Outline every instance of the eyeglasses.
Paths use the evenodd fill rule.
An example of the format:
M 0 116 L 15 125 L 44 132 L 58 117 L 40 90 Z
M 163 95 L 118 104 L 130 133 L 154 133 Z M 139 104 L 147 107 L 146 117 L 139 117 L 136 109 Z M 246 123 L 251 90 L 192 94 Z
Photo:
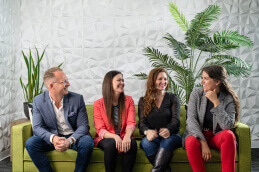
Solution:
M 66 80 L 59 82 L 51 82 L 54 83 L 61 83 L 65 85 L 69 82 L 67 78 Z

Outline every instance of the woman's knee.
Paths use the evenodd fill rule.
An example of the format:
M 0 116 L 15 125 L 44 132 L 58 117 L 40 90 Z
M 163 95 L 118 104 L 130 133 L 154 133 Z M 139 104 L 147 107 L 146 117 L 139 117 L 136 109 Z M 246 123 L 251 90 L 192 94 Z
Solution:
M 236 140 L 236 138 L 234 134 L 231 130 L 226 130 L 222 131 L 222 138 L 224 141 L 233 142 L 233 144 Z
M 192 136 L 188 136 L 185 141 L 185 146 L 186 150 L 193 149 L 195 147 L 200 147 L 200 143 L 198 139 L 196 137 Z
M 174 149 L 181 146 L 182 144 L 182 140 L 180 135 L 178 134 L 174 134 L 170 136 L 170 137 L 166 139 L 162 139 L 161 144 L 160 143 L 161 147 L 167 148 L 168 147 L 172 148 L 171 147 Z
M 110 150 L 116 150 L 116 141 L 112 138 L 106 138 L 105 141 L 104 145 L 103 143 L 104 150 L 107 150 L 105 151 Z

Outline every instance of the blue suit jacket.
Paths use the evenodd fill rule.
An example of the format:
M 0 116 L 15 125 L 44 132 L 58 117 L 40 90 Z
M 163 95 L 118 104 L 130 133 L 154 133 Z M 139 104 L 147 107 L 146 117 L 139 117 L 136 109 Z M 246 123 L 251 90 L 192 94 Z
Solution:
M 33 100 L 33 131 L 35 135 L 40 137 L 44 140 L 50 145 L 50 136 L 53 134 L 58 135 L 58 129 L 56 117 L 49 95 L 49 91 L 44 91 L 43 93 L 37 96 Z M 78 140 L 82 136 L 89 134 L 89 130 L 90 128 L 88 124 L 88 118 L 85 105 L 84 100 L 82 95 L 70 92 L 63 97 L 63 102 L 64 114 L 65 120 L 70 129 L 71 129 L 75 132 L 70 136 Z

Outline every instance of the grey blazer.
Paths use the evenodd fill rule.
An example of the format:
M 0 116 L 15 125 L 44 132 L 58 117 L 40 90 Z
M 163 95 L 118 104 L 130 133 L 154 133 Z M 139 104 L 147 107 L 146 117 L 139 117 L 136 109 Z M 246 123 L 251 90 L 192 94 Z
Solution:
M 202 132 L 202 130 L 206 109 L 207 103 L 207 99 L 205 96 L 206 92 L 203 91 L 203 88 L 195 88 L 191 93 L 188 105 L 187 114 L 186 128 L 185 132 L 183 136 L 183 145 L 184 147 L 185 140 L 187 137 L 191 135 L 195 137 L 203 140 L 206 141 L 206 140 Z M 234 127 L 236 110 L 235 109 L 236 105 L 231 94 L 227 94 L 223 92 L 220 92 L 220 94 L 218 98 L 221 104 L 214 108 L 211 109 L 211 113 L 213 114 L 213 133 L 215 134 L 223 130 L 228 130 Z

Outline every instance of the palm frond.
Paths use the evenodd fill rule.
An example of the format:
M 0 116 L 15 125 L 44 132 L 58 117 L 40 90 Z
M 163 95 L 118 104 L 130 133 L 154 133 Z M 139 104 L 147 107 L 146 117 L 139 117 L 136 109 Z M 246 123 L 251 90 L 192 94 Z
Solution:
M 162 37 L 168 41 L 168 45 L 173 48 L 174 52 L 176 58 L 180 60 L 184 60 L 188 58 L 190 58 L 190 51 L 184 43 L 179 42 L 175 39 L 174 38 L 173 36 L 168 33 L 167 34 L 165 37 Z
M 142 72 L 138 74 L 136 74 L 132 75 L 135 76 L 139 78 L 141 80 L 146 80 L 147 78 L 148 77 L 146 73 L 142 73 Z
M 253 43 L 250 38 L 244 35 L 241 35 L 237 33 L 237 31 L 228 30 L 224 30 L 224 31 L 221 32 L 223 33 L 217 32 L 214 34 L 215 39 L 216 38 L 220 38 L 220 39 L 229 41 L 234 43 L 238 45 L 245 46 L 251 48 L 252 48 L 254 44 Z
M 177 95 L 179 99 L 181 105 L 184 105 L 186 103 L 186 99 L 184 91 L 179 85 L 175 83 L 171 77 L 169 75 L 168 79 L 169 77 L 169 85 L 170 83 L 169 91 Z
M 171 13 L 175 21 L 179 26 L 180 27 L 181 27 L 183 31 L 187 31 L 189 29 L 189 25 L 188 22 L 183 14 L 177 7 L 175 3 L 169 3 L 169 10 Z
M 144 50 L 145 54 L 149 59 L 150 62 L 152 62 L 152 66 L 155 67 L 161 67 L 166 69 L 170 71 L 180 72 L 185 71 L 183 72 L 187 72 L 187 68 L 182 65 L 181 65 L 172 58 L 166 54 L 167 55 L 163 55 L 159 50 L 152 48 L 146 47 Z
M 251 65 L 246 63 L 245 61 L 240 58 L 229 55 L 215 55 L 208 59 L 206 59 L 206 66 L 214 64 L 219 64 L 223 66 L 227 71 L 229 75 L 234 75 L 235 77 L 242 76 L 246 76 L 246 77 L 250 75 L 251 71 Z
M 214 38 L 208 37 L 204 37 L 201 42 L 197 45 L 197 49 L 198 49 L 205 52 L 218 53 L 222 51 L 234 49 L 240 46 L 236 45 L 229 41 L 218 37 L 212 37 Z
M 211 5 L 202 12 L 198 13 L 195 17 L 191 22 L 190 28 L 188 30 L 186 34 L 186 39 L 188 46 L 192 47 L 196 45 L 196 41 L 205 36 L 209 36 L 207 35 L 211 32 L 210 31 L 209 27 L 211 26 L 211 22 L 218 19 L 219 14 L 220 10 L 220 7 L 216 5 Z

